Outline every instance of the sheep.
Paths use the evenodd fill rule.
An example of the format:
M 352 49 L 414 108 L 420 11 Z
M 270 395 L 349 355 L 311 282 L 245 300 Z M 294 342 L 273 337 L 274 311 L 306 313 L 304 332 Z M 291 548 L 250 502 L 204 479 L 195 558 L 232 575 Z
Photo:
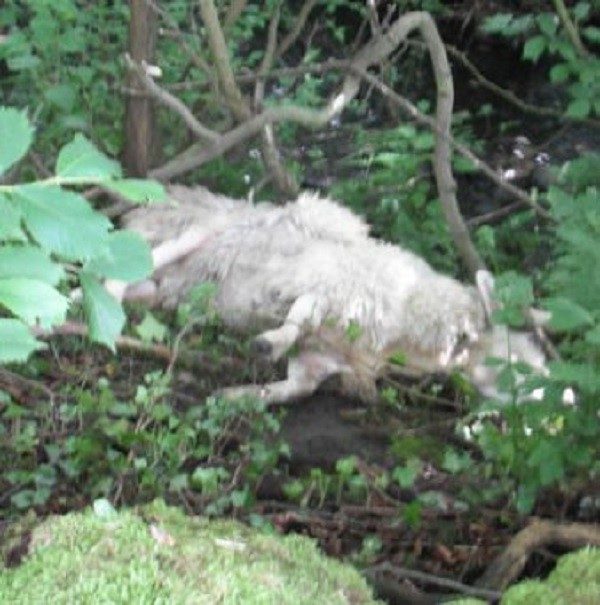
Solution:
M 125 215 L 124 226 L 141 234 L 151 244 L 156 270 L 151 281 L 120 292 L 127 298 L 144 296 L 165 307 L 175 307 L 193 286 L 208 280 L 216 283 L 215 307 L 226 325 L 241 332 L 256 335 L 251 344 L 255 353 L 276 362 L 296 345 L 297 352 L 288 359 L 287 378 L 271 384 L 230 387 L 223 390 L 225 397 L 256 396 L 270 403 L 286 403 L 311 394 L 330 376 L 340 376 L 342 391 L 370 400 L 376 396 L 376 380 L 385 374 L 390 356 L 400 353 L 405 361 L 401 371 L 415 376 L 460 370 L 483 395 L 500 397 L 495 384 L 498 370 L 484 363 L 488 357 L 524 361 L 537 373 L 546 373 L 544 352 L 528 334 L 491 323 L 494 281 L 487 271 L 478 272 L 475 286 L 470 286 L 435 271 L 428 263 L 408 250 L 368 237 L 368 224 L 342 205 L 313 193 L 304 193 L 286 205 L 257 204 L 218 196 L 201 187 L 170 186 L 170 204 L 141 207 Z

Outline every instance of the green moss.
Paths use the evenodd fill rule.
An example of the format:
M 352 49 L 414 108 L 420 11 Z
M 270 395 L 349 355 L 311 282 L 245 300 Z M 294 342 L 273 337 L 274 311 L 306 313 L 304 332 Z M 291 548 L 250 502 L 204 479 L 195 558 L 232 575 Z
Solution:
M 18 568 L 0 571 L 0 602 L 15 604 L 150 604 L 252 604 L 375 603 L 367 586 L 356 570 L 321 555 L 312 540 L 299 536 L 280 537 L 263 534 L 233 521 L 212 521 L 202 518 L 189 518 L 176 509 L 157 502 L 136 512 L 125 511 L 103 519 L 90 511 L 48 519 L 33 531 L 29 557 Z
M 545 581 L 532 580 L 519 583 L 507 590 L 501 601 L 503 605 L 528 605 L 532 603 L 551 603 L 555 605 L 595 605 L 600 603 L 600 548 L 588 548 L 564 556 L 559 559 L 556 567 Z
M 527 580 L 514 585 L 505 592 L 501 600 L 501 605 L 532 605 L 537 604 L 560 605 L 596 605 L 600 603 L 600 548 L 587 548 L 582 550 L 568 554 L 560 558 L 555 568 L 545 581 L 535 580 Z M 484 605 L 486 602 L 475 599 L 459 599 L 450 602 L 454 605 Z

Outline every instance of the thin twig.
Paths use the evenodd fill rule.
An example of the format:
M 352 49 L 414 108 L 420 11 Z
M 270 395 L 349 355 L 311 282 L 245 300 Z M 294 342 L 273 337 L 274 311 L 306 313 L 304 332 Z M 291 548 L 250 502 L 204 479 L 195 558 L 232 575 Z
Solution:
M 498 591 L 469 586 L 460 582 L 421 571 L 409 569 L 393 565 L 387 561 L 368 568 L 363 572 L 369 575 L 383 573 L 387 573 L 399 579 L 407 579 L 414 580 L 454 591 L 459 593 L 494 601 L 498 601 L 501 597 L 502 593 Z
M 275 59 L 282 57 L 298 38 L 304 27 L 310 13 L 314 7 L 317 0 L 306 0 L 299 11 L 298 16 L 291 31 L 287 34 L 279 44 L 275 54 Z
M 303 64 L 292 67 L 284 67 L 271 69 L 263 74 L 251 73 L 235 74 L 235 81 L 239 84 L 250 84 L 254 83 L 259 79 L 269 80 L 284 77 L 292 77 L 311 73 L 322 74 L 327 73 L 335 69 L 345 69 L 350 62 L 346 60 L 329 59 L 321 63 L 307 64 Z M 208 86 L 205 81 L 186 81 L 166 85 L 165 87 L 172 91 L 187 90 Z
M 497 209 L 469 219 L 466 221 L 470 228 L 475 228 L 484 224 L 492 224 L 510 215 L 526 208 L 521 200 Z

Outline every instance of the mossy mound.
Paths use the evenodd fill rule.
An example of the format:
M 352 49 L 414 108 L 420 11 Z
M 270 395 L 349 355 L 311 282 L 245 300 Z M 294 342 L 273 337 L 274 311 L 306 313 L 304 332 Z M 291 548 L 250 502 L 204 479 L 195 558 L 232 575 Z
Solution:
M 586 548 L 566 555 L 560 558 L 555 568 L 545 581 L 527 580 L 514 585 L 505 592 L 501 600 L 501 605 L 527 605 L 538 604 L 565 605 L 598 605 L 600 601 L 600 548 Z M 453 605 L 473 605 L 480 604 L 485 605 L 485 602 L 474 599 L 453 600 Z
M 600 601 L 600 548 L 587 548 L 582 550 L 568 554 L 560 558 L 555 568 L 545 581 L 533 580 L 524 581 L 511 587 L 504 595 L 501 601 L 503 605 L 529 605 L 533 603 L 551 603 L 555 605 L 598 605 Z
M 301 536 L 280 536 L 264 534 L 233 521 L 220 521 L 187 517 L 177 509 L 156 502 L 137 511 L 101 514 L 90 511 L 49 518 L 32 531 L 29 554 L 17 568 L 0 570 L 0 603 L 23 604 L 137 604 L 290 604 L 363 604 L 376 602 L 364 580 L 356 570 L 319 553 L 313 541 Z

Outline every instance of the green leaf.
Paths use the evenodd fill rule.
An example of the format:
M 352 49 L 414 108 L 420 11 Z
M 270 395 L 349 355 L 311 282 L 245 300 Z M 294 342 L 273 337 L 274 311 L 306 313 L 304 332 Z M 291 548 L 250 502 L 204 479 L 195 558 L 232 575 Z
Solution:
M 556 33 L 558 25 L 558 19 L 554 13 L 543 13 L 536 16 L 536 21 L 540 29 L 545 35 L 549 37 L 553 37 Z
M 83 304 L 90 332 L 90 339 L 95 342 L 103 343 L 113 351 L 116 338 L 120 334 L 125 322 L 125 315 L 119 302 L 112 297 L 99 282 L 96 278 L 82 271 L 80 277 L 83 293 Z
M 600 389 L 600 377 L 597 373 L 596 368 L 590 364 L 575 363 L 558 361 L 548 363 L 550 369 L 552 378 L 556 380 L 567 384 L 571 386 L 576 386 L 591 393 L 597 393 Z
M 518 512 L 523 515 L 530 513 L 535 503 L 536 490 L 533 486 L 527 485 L 520 485 L 517 491 L 516 498 L 516 507 Z
M 535 63 L 539 58 L 546 48 L 546 40 L 543 36 L 539 35 L 531 38 L 526 42 L 523 51 L 523 57 L 530 60 Z
M 19 71 L 36 68 L 40 63 L 40 59 L 34 55 L 30 54 L 25 54 L 10 58 L 6 61 L 8 66 L 11 71 Z
M 55 286 L 64 276 L 64 271 L 61 266 L 51 261 L 50 259 L 39 247 L 30 245 L 6 245 L 0 247 L 0 278 L 13 277 L 20 277 L 39 280 Z
M 483 26 L 483 30 L 488 33 L 503 33 L 507 26 L 509 25 L 513 18 L 513 15 L 509 13 L 499 13 L 485 19 Z
M 111 223 L 105 216 L 93 210 L 89 203 L 80 195 L 53 186 L 47 187 L 33 184 L 16 187 L 14 191 L 15 197 L 20 204 L 24 220 L 30 233 L 43 248 L 50 252 L 55 253 L 69 260 L 85 261 L 103 251 Z
M 582 35 L 589 41 L 595 44 L 600 43 L 600 27 L 590 26 L 582 29 Z
M 552 83 L 560 83 L 566 81 L 569 76 L 571 70 L 568 63 L 558 63 L 551 68 L 550 73 L 550 79 Z
M 573 7 L 572 11 L 575 21 L 579 22 L 585 19 L 587 19 L 590 11 L 590 2 L 577 2 Z
M 569 330 L 586 325 L 593 325 L 593 318 L 587 310 L 569 299 L 561 297 L 545 300 L 543 305 L 545 309 L 549 310 L 552 314 L 550 326 L 557 330 Z
M 153 269 L 152 256 L 147 242 L 138 234 L 132 231 L 122 230 L 109 233 L 106 240 L 107 248 L 102 254 L 90 260 L 85 267 L 85 270 L 98 276 L 130 282 L 139 281 L 150 275 Z
M 409 458 L 404 466 L 398 466 L 393 469 L 392 473 L 392 477 L 401 487 L 406 488 L 412 487 L 416 479 L 422 471 L 422 463 L 418 458 L 412 457 Z
M 537 446 L 531 454 L 528 460 L 528 464 L 533 467 L 537 467 L 539 471 L 539 477 L 541 485 L 548 485 L 561 478 L 564 474 L 564 466 L 558 441 L 543 440 Z
M 52 86 L 45 91 L 44 95 L 46 99 L 62 110 L 68 112 L 72 110 L 76 99 L 76 91 L 74 87 L 68 84 L 56 84 L 58 85 Z
M 91 142 L 78 132 L 73 140 L 62 148 L 57 159 L 56 170 L 56 175 L 65 178 L 76 178 L 86 182 L 101 182 L 113 178 L 119 178 L 121 174 L 121 168 L 117 162 L 110 159 L 96 148 Z
M 348 324 L 345 329 L 345 336 L 350 342 L 354 342 L 360 338 L 363 333 L 363 330 L 359 324 L 355 321 L 351 320 Z
M 568 106 L 566 111 L 566 115 L 570 117 L 579 118 L 584 118 L 588 116 L 591 110 L 591 105 L 589 100 L 585 98 L 578 98 L 571 102 Z
M 600 345 L 600 325 L 598 325 L 587 332 L 585 336 L 585 340 L 591 344 L 596 345 L 596 346 Z
M 160 342 L 164 342 L 167 334 L 167 330 L 166 326 L 157 320 L 152 313 L 146 312 L 144 319 L 140 324 L 135 327 L 136 332 L 144 342 L 149 342 L 153 341 Z
M 0 279 L 0 304 L 6 308 L 29 325 L 34 325 L 38 323 L 44 328 L 64 322 L 68 305 L 68 300 L 52 287 L 46 283 L 39 280 L 13 277 Z
M 452 163 L 455 171 L 462 174 L 467 174 L 476 172 L 478 170 L 474 163 L 468 158 L 461 156 L 457 156 L 453 158 Z
M 0 318 L 0 363 L 26 362 L 29 355 L 37 350 L 46 348 L 45 344 L 35 339 L 30 332 L 26 325 L 17 319 Z
M 400 350 L 395 350 L 388 358 L 388 362 L 393 365 L 401 366 L 405 366 L 407 362 L 407 356 L 405 352 Z
M 136 179 L 124 179 L 122 180 L 116 180 L 108 181 L 103 184 L 106 188 L 114 191 L 129 200 L 136 202 L 154 202 L 166 200 L 166 192 L 162 184 L 156 181 Z
M 18 207 L 14 204 L 12 200 L 2 193 L 0 193 L 0 216 L 3 218 L 0 221 L 0 240 L 7 240 L 26 241 L 27 238 L 21 227 L 21 222 L 22 216 Z
M 25 112 L 13 108 L 5 107 L 0 107 L 0 174 L 4 173 L 7 169 L 18 161 L 24 156 L 31 144 L 33 133 L 33 128 L 29 122 Z
M 445 452 L 442 464 L 442 468 L 452 474 L 457 474 L 466 470 L 472 467 L 473 462 L 468 452 L 459 453 L 454 448 L 448 447 Z

